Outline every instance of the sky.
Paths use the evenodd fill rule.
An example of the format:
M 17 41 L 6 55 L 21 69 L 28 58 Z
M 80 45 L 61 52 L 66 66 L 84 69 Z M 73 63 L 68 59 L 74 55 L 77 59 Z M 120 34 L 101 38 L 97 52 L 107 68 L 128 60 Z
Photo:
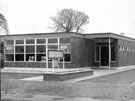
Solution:
M 71 8 L 75 10 L 81 11 L 88 15 L 90 23 L 85 26 L 84 27 L 84 32 L 82 33 L 95 33 L 110 32 L 118 34 L 123 33 L 125 33 L 125 36 L 135 38 L 135 0 L 0 0 L 0 12 L 4 15 L 8 22 L 10 31 L 10 34 L 20 34 L 37 33 L 41 33 L 54 32 L 54 30 L 49 28 L 53 26 L 52 25 L 51 17 L 56 15 L 58 10 L 60 10 L 66 8 Z

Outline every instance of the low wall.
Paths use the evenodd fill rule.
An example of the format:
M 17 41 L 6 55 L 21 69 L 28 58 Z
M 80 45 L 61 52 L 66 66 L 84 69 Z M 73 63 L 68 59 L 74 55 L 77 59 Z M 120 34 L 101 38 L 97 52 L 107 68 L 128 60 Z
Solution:
M 87 70 L 83 69 L 85 70 L 78 70 L 68 71 L 53 73 L 48 73 L 43 75 L 44 81 L 63 81 L 72 79 L 79 78 L 87 76 L 89 76 L 93 75 L 93 70 L 91 69 Z

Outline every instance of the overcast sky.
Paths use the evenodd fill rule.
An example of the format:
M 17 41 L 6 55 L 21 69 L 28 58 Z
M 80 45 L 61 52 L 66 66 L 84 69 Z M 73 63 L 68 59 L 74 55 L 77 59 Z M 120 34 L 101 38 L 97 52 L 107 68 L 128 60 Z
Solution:
M 89 16 L 90 20 L 90 23 L 84 27 L 85 33 L 109 32 L 113 32 L 118 34 L 121 33 L 125 33 L 125 35 L 131 37 L 135 38 L 135 0 L 0 0 L 0 12 L 4 15 L 7 20 L 9 24 L 10 34 L 25 34 L 29 33 L 48 32 L 53 32 L 53 30 L 49 28 L 48 28 L 52 23 L 50 19 L 51 16 L 55 16 L 57 12 L 57 10 L 67 8 L 72 8 L 75 10 L 81 11 L 85 13 Z

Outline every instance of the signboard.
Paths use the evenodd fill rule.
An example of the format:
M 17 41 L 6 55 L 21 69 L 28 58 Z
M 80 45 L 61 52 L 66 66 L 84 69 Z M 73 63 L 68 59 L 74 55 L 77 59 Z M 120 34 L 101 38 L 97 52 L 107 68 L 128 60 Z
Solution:
M 50 59 L 59 58 L 63 58 L 64 56 L 64 52 L 63 51 L 55 50 L 48 50 L 48 58 Z

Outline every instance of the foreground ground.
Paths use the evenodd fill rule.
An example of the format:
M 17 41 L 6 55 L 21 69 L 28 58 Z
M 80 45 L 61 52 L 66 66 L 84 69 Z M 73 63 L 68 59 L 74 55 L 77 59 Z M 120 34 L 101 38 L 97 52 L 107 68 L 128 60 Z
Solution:
M 82 81 L 83 82 L 66 82 L 46 81 L 23 81 L 18 79 L 20 79 L 28 77 L 38 76 L 40 75 L 30 74 L 12 74 L 2 73 L 1 76 L 1 90 L 2 98 L 5 99 L 13 99 L 11 100 L 6 100 L 9 101 L 20 101 L 21 98 L 21 101 L 89 101 L 91 100 L 87 98 L 99 99 L 101 99 L 97 101 L 106 101 L 113 100 L 122 101 L 126 101 L 130 100 L 135 101 L 135 86 L 131 85 L 132 84 L 135 82 L 135 70 L 131 70 L 117 74 L 114 74 L 91 79 Z

